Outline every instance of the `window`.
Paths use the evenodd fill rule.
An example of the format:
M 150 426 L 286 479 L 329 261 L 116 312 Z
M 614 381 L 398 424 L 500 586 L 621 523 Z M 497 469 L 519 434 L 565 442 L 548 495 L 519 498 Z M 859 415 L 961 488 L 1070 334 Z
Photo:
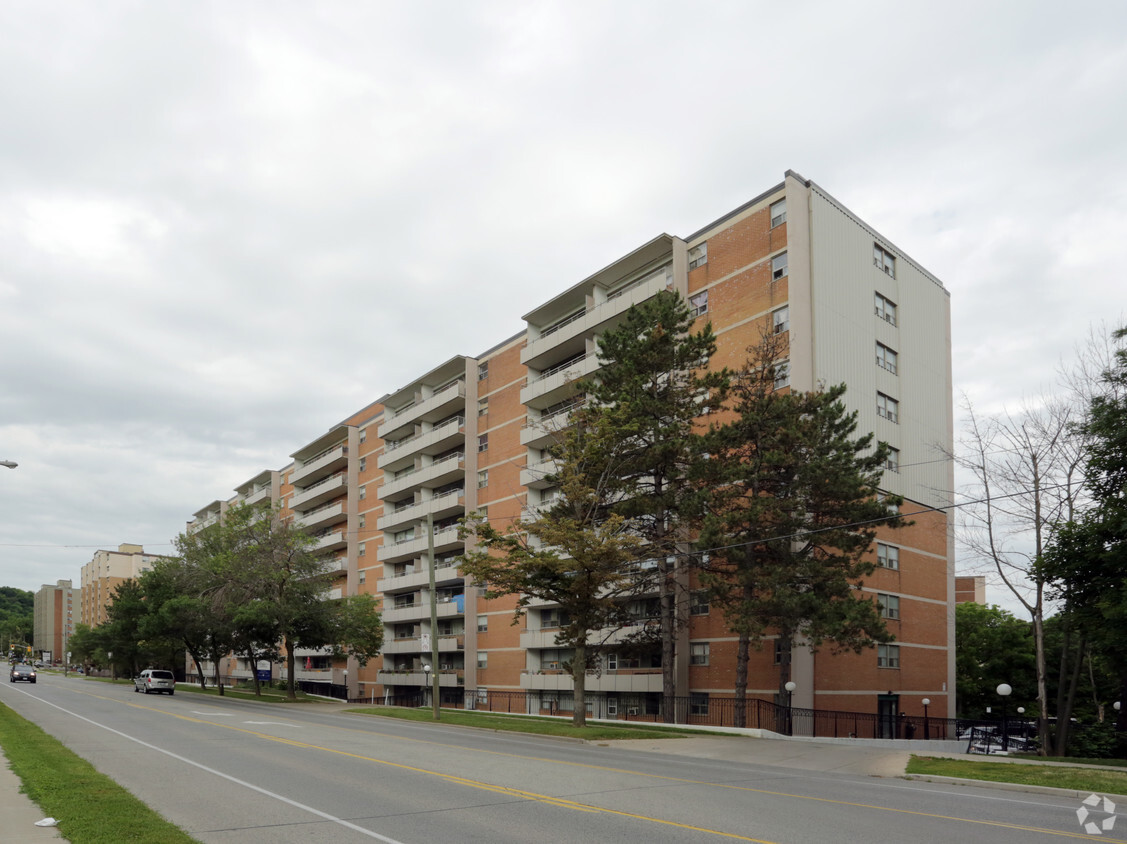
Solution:
M 877 663 L 879 668 L 893 668 L 898 669 L 900 666 L 900 650 L 898 645 L 893 645 L 879 644 L 877 648 Z
M 778 390 L 790 386 L 789 361 L 783 360 L 774 364 L 774 389 Z
M 477 450 L 479 453 L 488 450 L 488 434 L 483 434 L 478 437 Z
M 362 472 L 366 471 L 366 457 L 361 457 L 359 461 L 359 471 Z
M 358 498 L 362 500 L 366 498 L 366 485 L 361 485 L 359 488 Z
M 361 513 L 358 517 L 358 527 L 363 530 L 366 526 L 366 514 Z
M 708 291 L 706 290 L 691 297 L 689 301 L 690 309 L 690 317 L 695 318 L 707 312 L 708 308 Z
M 359 583 L 362 584 L 366 583 L 366 570 L 361 570 L 358 575 Z
M 488 470 L 482 470 L 478 472 L 477 479 L 477 488 L 482 489 L 489 485 L 489 475 Z
M 878 317 L 895 326 L 897 323 L 897 305 L 890 300 L 878 293 L 875 293 L 875 312 Z
M 359 443 L 366 443 L 367 433 L 367 428 L 362 428 L 359 432 Z
M 690 643 L 690 665 L 695 665 L 706 666 L 709 664 L 710 652 L 710 643 L 706 642 L 702 643 Z
M 887 619 L 899 619 L 900 615 L 900 601 L 899 596 L 882 593 L 878 595 L 878 603 L 881 617 Z
M 898 400 L 878 392 L 877 395 L 877 415 L 892 422 L 898 422 L 898 408 L 899 404 Z
M 789 330 L 789 306 L 785 306 L 774 311 L 772 315 L 773 333 L 777 334 L 785 332 Z
M 487 632 L 488 628 L 488 616 L 484 615 L 478 615 L 476 626 L 477 632 Z
M 709 713 L 709 695 L 706 693 L 690 693 L 690 715 L 707 716 Z
M 874 265 L 883 272 L 891 277 L 895 278 L 895 257 L 889 252 L 879 245 L 874 243 L 873 252 Z
M 782 658 L 784 647 L 784 643 L 782 639 L 774 639 L 773 658 L 773 665 L 782 665 Z
M 897 367 L 898 355 L 896 351 L 878 342 L 876 345 L 876 364 L 894 375 L 897 374 Z
M 707 591 L 693 591 L 690 596 L 690 615 L 708 615 L 710 612 L 710 604 Z
M 788 260 L 787 253 L 784 252 L 772 258 L 771 262 L 772 274 L 772 281 L 778 280 L 788 275 Z
M 899 569 L 899 547 L 877 542 L 877 560 L 878 566 L 895 570 Z
M 890 448 L 888 456 L 886 460 L 885 468 L 890 471 L 899 472 L 900 464 L 900 453 L 898 449 Z
M 707 263 L 707 241 L 688 250 L 688 258 L 689 262 L 688 267 L 691 270 Z
M 485 652 L 478 652 L 477 657 L 477 667 L 479 670 L 483 670 L 487 668 L 488 654 Z
M 484 361 L 478 365 L 478 381 L 485 380 L 488 376 L 488 361 Z
M 785 198 L 770 205 L 770 225 L 773 228 L 786 222 L 787 217 L 786 200 Z
M 486 416 L 488 412 L 488 398 L 483 398 L 478 400 L 477 413 L 478 417 Z
M 357 552 L 358 556 L 365 556 L 366 552 L 366 542 L 359 542 Z

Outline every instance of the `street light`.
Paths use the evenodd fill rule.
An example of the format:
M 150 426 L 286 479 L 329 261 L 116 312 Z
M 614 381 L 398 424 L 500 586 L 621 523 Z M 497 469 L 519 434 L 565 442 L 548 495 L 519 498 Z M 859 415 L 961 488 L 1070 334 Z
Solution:
M 928 708 L 930 704 L 930 699 L 924 698 L 922 701 L 924 712 L 924 736 L 925 740 L 930 739 L 929 731 Z
M 1003 713 L 1003 721 L 1002 752 L 1007 754 L 1008 748 L 1007 712 L 1006 708 L 1008 697 L 1012 692 L 1012 688 L 1009 684 L 1004 683 L 997 685 L 996 692 L 1002 699 Z
M 17 468 L 18 463 L 11 461 L 3 460 L 5 461 L 0 461 L 0 466 L 2 466 L 11 469 Z
M 424 663 L 422 667 L 423 669 L 426 680 L 426 689 L 429 690 L 429 681 L 431 669 L 431 665 L 428 663 Z M 424 691 L 424 704 L 426 700 L 427 692 L 428 691 Z
M 784 684 L 784 688 L 787 693 L 787 712 L 786 723 L 788 735 L 793 735 L 792 704 L 793 694 L 798 685 L 793 681 L 789 681 Z

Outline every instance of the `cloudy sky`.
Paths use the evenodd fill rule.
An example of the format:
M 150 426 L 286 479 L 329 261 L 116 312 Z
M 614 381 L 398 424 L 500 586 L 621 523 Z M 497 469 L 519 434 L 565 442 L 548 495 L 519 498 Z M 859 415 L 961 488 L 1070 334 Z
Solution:
M 0 584 L 31 590 L 78 574 L 95 550 L 133 541 L 161 554 L 195 511 L 265 468 L 275 468 L 343 417 L 454 354 L 476 354 L 521 329 L 521 314 L 661 232 L 684 236 L 779 182 L 788 168 L 813 179 L 943 280 L 952 295 L 955 385 L 986 410 L 1012 405 L 1054 383 L 1056 366 L 1097 321 L 1123 319 L 1127 282 L 1127 7 L 1119 3 L 957 2 L 906 5 L 901 2 L 418 2 L 0 2 L 0 458 L 20 465 L 0 472 Z

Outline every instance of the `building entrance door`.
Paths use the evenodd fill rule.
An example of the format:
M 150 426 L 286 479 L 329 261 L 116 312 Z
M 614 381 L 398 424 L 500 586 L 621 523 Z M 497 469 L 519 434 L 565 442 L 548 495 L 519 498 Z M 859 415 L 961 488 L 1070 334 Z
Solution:
M 877 738 L 897 739 L 897 720 L 899 701 L 899 696 L 892 694 L 880 694 L 878 698 L 878 711 Z

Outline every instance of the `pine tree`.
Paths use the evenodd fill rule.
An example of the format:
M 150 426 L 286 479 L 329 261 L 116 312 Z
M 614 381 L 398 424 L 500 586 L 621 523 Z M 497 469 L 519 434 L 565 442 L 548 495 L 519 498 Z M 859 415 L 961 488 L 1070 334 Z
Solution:
M 462 534 L 476 536 L 477 547 L 463 556 L 462 571 L 483 586 L 486 599 L 518 594 L 514 623 L 533 599 L 560 605 L 561 625 L 556 644 L 572 650 L 572 659 L 565 666 L 574 679 L 573 724 L 585 726 L 586 671 L 597 662 L 598 644 L 592 639 L 597 632 L 616 629 L 629 622 L 625 598 L 638 587 L 631 565 L 636 559 L 642 541 L 630 532 L 628 520 L 609 511 L 618 478 L 622 445 L 611 414 L 600 408 L 583 408 L 573 413 L 572 424 L 551 449 L 558 468 L 552 477 L 560 491 L 559 499 L 549 508 L 518 521 L 504 534 L 477 514 L 464 520 Z
M 719 605 L 738 640 L 735 694 L 741 704 L 746 698 L 750 647 L 760 647 L 763 636 L 773 630 L 781 640 L 779 695 L 790 678 L 791 647 L 800 635 L 815 649 L 828 642 L 835 651 L 862 649 L 891 639 L 875 602 L 857 589 L 875 565 L 867 555 L 879 524 L 896 528 L 906 523 L 891 510 L 901 499 L 880 496 L 879 483 L 890 450 L 885 442 L 874 445 L 872 435 L 856 436 L 856 413 L 848 413 L 841 401 L 844 385 L 807 393 L 778 386 L 783 343 L 776 335 L 765 335 L 759 345 L 751 348 L 745 372 L 733 380 L 730 407 L 732 420 L 712 427 L 706 438 L 711 459 L 700 464 L 697 493 L 705 513 L 698 545 L 708 558 L 700 576 L 712 602 Z
M 693 333 L 693 316 L 683 299 L 675 291 L 663 291 L 627 311 L 621 323 L 598 338 L 600 369 L 594 378 L 580 386 L 594 403 L 612 410 L 624 445 L 621 474 L 617 480 L 615 512 L 627 518 L 647 543 L 656 562 L 656 588 L 659 596 L 663 678 L 663 716 L 666 723 L 675 720 L 675 692 L 676 633 L 683 621 L 677 608 L 687 585 L 686 549 L 690 538 L 691 522 L 685 507 L 692 468 L 703 452 L 696 421 L 708 407 L 718 407 L 730 376 L 727 371 L 707 371 L 717 345 L 710 323 Z

